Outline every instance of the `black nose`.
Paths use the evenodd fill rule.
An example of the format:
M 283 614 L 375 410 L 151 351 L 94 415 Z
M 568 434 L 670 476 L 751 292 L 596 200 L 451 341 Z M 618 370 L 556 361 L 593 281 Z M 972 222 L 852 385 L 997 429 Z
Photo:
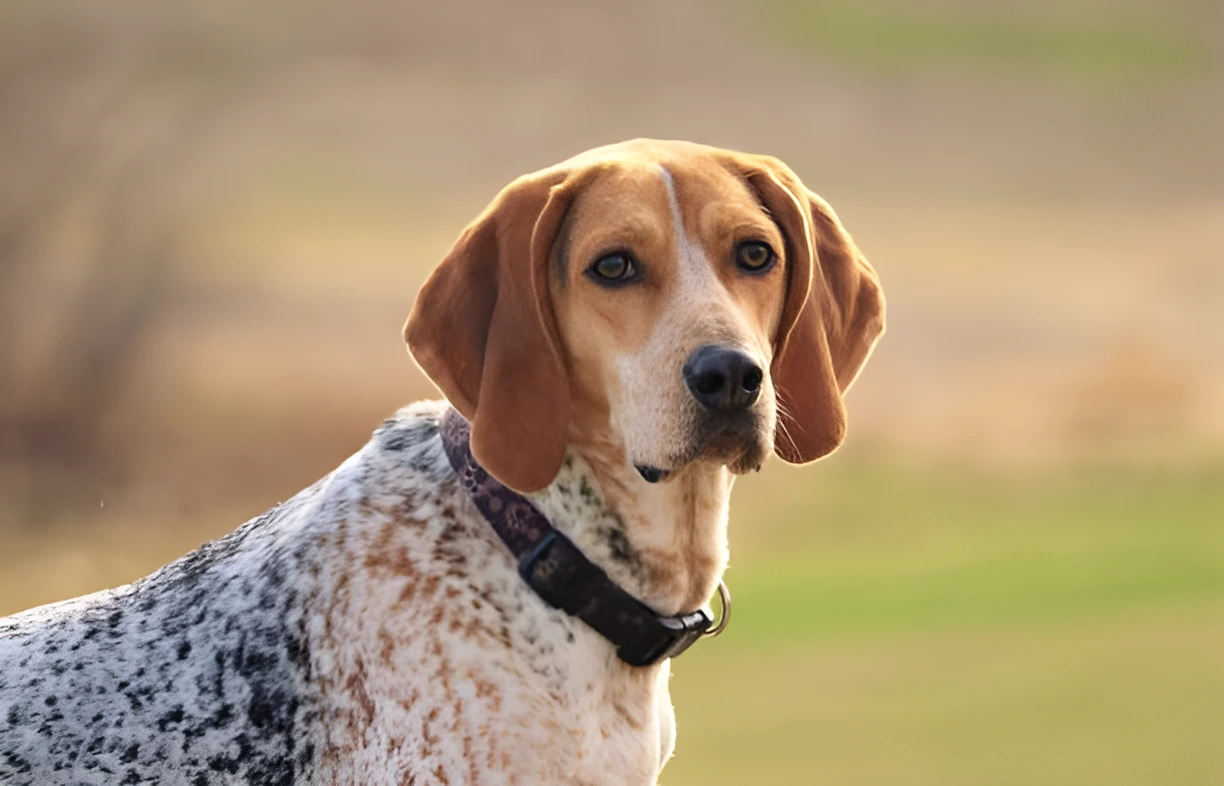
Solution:
M 732 413 L 745 409 L 757 400 L 763 379 L 763 372 L 753 359 L 743 352 L 729 348 L 706 344 L 693 352 L 683 366 L 682 373 L 687 386 L 694 398 L 705 408 L 719 412 Z

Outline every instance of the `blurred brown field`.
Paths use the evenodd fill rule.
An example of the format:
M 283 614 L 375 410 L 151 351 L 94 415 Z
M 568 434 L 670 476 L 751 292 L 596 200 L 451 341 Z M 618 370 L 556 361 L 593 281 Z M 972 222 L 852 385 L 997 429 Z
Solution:
M 833 205 L 880 273 L 889 299 L 889 332 L 850 395 L 851 439 L 832 459 L 801 470 L 774 464 L 740 484 L 733 504 L 731 584 L 740 599 L 731 633 L 676 662 L 679 752 L 663 783 L 962 784 L 1221 784 L 1224 766 L 1224 384 L 1224 9 L 1203 0 L 1010 0 L 985 6 L 963 0 L 522 2 L 103 4 L 9 0 L 0 19 L 0 614 L 129 581 L 288 497 L 337 465 L 397 406 L 436 393 L 408 359 L 398 332 L 419 284 L 467 223 L 509 179 L 596 145 L 636 136 L 682 138 L 780 156 Z

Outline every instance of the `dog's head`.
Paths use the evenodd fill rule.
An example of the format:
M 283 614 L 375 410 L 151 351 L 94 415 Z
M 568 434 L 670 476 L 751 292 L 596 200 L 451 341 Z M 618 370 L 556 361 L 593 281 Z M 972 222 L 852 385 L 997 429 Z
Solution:
M 771 449 L 790 463 L 805 463 L 831 453 L 843 440 L 847 421 L 842 398 L 884 330 L 884 302 L 878 279 L 831 209 L 778 160 L 687 143 L 636 140 L 593 150 L 511 183 L 466 231 L 423 287 L 405 327 L 405 338 L 417 361 L 459 411 L 472 421 L 472 453 L 492 475 L 518 491 L 538 491 L 555 477 L 572 436 L 589 429 L 607 428 L 645 479 L 655 481 L 695 461 L 714 461 L 738 473 L 759 468 Z

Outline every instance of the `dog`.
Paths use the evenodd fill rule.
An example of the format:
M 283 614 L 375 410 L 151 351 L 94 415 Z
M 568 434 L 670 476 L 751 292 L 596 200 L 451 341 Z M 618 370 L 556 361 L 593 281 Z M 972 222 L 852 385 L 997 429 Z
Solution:
M 711 626 L 707 609 L 727 564 L 728 499 L 735 475 L 758 470 L 771 452 L 796 465 L 826 456 L 842 443 L 847 425 L 843 397 L 884 330 L 884 300 L 877 276 L 831 209 L 778 160 L 684 142 L 635 140 L 592 150 L 510 183 L 465 231 L 420 291 L 403 332 L 411 353 L 447 400 L 408 406 L 384 423 L 363 448 L 321 481 L 230 534 L 129 585 L 30 610 L 0 621 L 0 782 L 7 784 L 654 784 L 673 751 L 676 720 L 668 693 L 670 659 Z

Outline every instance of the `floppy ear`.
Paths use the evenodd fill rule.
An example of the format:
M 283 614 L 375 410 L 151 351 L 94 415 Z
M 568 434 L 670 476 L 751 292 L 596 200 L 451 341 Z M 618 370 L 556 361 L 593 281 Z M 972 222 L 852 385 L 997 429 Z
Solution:
M 471 443 L 472 454 L 491 475 L 518 492 L 533 492 L 552 482 L 565 457 L 570 408 L 568 379 L 560 348 L 546 282 L 551 249 L 576 187 L 559 169 L 521 178 L 505 188 L 481 216 L 464 230 L 454 247 L 422 287 L 404 329 L 404 337 L 415 360 L 461 414 L 472 422 Z
M 831 453 L 844 440 L 847 419 L 842 396 L 851 385 L 884 330 L 885 303 L 876 272 L 864 258 L 830 206 L 806 188 L 785 165 L 773 158 L 754 157 L 757 166 L 746 174 L 787 240 L 788 287 L 771 366 L 771 377 L 776 390 L 779 409 L 774 451 L 789 463 L 804 464 Z

